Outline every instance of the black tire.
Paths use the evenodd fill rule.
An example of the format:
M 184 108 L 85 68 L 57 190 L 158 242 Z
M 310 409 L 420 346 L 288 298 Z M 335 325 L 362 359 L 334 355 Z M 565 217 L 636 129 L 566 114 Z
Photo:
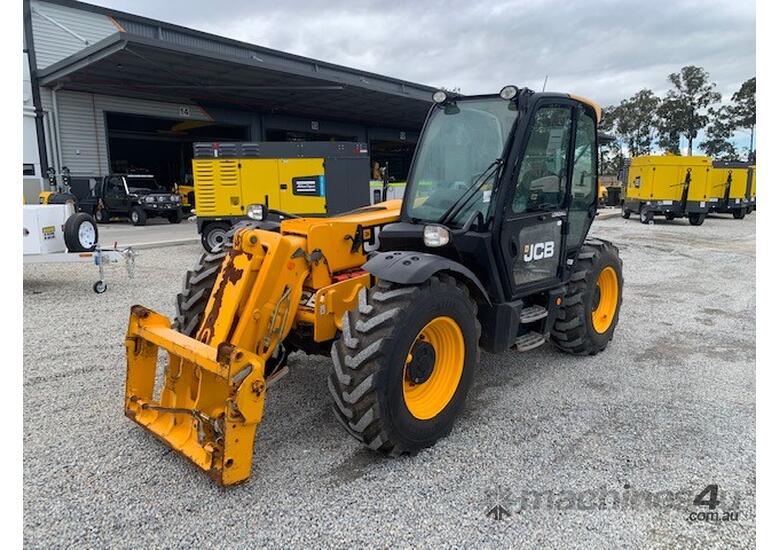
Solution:
M 641 205 L 640 210 L 639 216 L 641 224 L 648 224 L 652 221 L 654 216 L 648 205 Z
M 701 226 L 704 222 L 706 217 L 706 213 L 688 213 L 688 220 L 691 226 Z
M 147 219 L 147 215 L 144 209 L 138 206 L 131 207 L 129 214 L 129 218 L 132 224 L 136 226 L 142 226 L 146 224 Z
M 186 272 L 182 292 L 176 296 L 176 317 L 173 323 L 174 330 L 191 337 L 195 337 L 195 333 L 199 327 L 210 296 L 220 270 L 222 262 L 226 255 L 224 248 L 218 252 L 201 255 L 194 268 Z
M 231 225 L 224 222 L 215 222 L 206 225 L 202 230 L 201 237 L 201 243 L 206 252 L 211 252 L 219 249 L 219 247 L 228 242 L 229 238 L 228 235 L 231 229 Z
M 414 452 L 434 444 L 450 432 L 471 385 L 479 354 L 478 344 L 481 328 L 476 316 L 477 308 L 466 287 L 451 276 L 440 274 L 419 285 L 403 286 L 381 281 L 373 288 L 360 290 L 358 308 L 344 315 L 342 336 L 332 346 L 333 365 L 327 383 L 334 400 L 333 409 L 336 418 L 348 433 L 375 451 L 392 456 Z M 452 396 L 438 413 L 426 420 L 413 416 L 406 404 L 402 389 L 407 357 L 422 328 L 436 317 L 447 317 L 458 325 L 463 336 L 464 348 L 463 371 Z
M 103 281 L 98 281 L 93 284 L 93 291 L 98 294 L 100 294 L 104 293 L 107 289 L 107 284 Z
M 664 214 L 666 220 L 668 221 L 672 221 L 675 219 L 675 215 L 673 213 L 669 212 L 668 212 Z
M 99 235 L 97 225 L 93 217 L 87 213 L 82 212 L 71 215 L 66 221 L 63 229 L 65 244 L 69 252 L 90 252 L 96 249 Z
M 183 213 L 181 209 L 182 208 L 178 208 L 173 212 L 166 216 L 168 220 L 171 224 L 178 224 L 182 221 L 183 217 Z
M 110 222 L 110 216 L 109 211 L 104 208 L 97 208 L 95 211 L 94 217 L 97 223 L 102 224 L 106 224 Z
M 625 219 L 629 219 L 631 215 L 631 210 L 626 207 L 625 204 L 622 208 L 622 218 Z
M 746 209 L 740 209 L 732 212 L 734 219 L 736 219 L 740 220 L 745 218 L 747 212 Z
M 567 286 L 562 306 L 551 330 L 550 341 L 558 350 L 577 355 L 594 355 L 604 350 L 613 337 L 619 318 L 623 287 L 622 264 L 617 248 L 609 242 L 588 238 L 580 251 L 575 269 Z M 617 305 L 609 328 L 600 334 L 594 329 L 592 315 L 596 305 L 594 298 L 598 296 L 597 283 L 600 274 L 606 267 L 610 267 L 616 272 L 618 287 Z

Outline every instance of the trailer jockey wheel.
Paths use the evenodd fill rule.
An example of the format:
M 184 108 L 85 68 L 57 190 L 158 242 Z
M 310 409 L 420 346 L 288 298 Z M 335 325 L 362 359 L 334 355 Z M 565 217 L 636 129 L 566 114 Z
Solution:
M 93 287 L 93 291 L 98 294 L 100 294 L 104 293 L 107 289 L 107 284 L 103 281 L 98 281 L 94 283 Z
M 642 205 L 640 209 L 639 217 L 642 224 L 649 224 L 653 219 L 653 213 L 648 205 Z

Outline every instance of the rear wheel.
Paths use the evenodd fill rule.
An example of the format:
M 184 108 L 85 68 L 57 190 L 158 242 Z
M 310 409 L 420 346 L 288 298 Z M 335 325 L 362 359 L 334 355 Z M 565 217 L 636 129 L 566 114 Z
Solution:
M 381 281 L 373 289 L 361 289 L 358 308 L 344 315 L 342 336 L 332 346 L 333 368 L 327 381 L 334 400 L 333 410 L 337 419 L 351 435 L 372 449 L 390 455 L 413 452 L 432 445 L 450 432 L 471 385 L 478 356 L 480 325 L 476 318 L 477 308 L 466 287 L 451 276 L 440 274 L 419 285 L 403 286 Z
M 640 209 L 639 217 L 641 223 L 645 224 L 649 224 L 653 219 L 653 213 L 650 209 L 648 205 L 643 205 Z
M 612 339 L 618 321 L 622 297 L 623 278 L 622 273 L 622 261 L 615 246 L 605 241 L 590 239 L 583 246 L 579 254 L 575 270 L 567 286 L 562 307 L 552 329 L 550 338 L 555 347 L 565 352 L 580 355 L 593 355 L 603 350 Z
M 746 209 L 740 209 L 732 212 L 734 219 L 744 219 L 744 218 L 746 214 Z
M 98 208 L 95 212 L 94 219 L 95 217 L 96 222 L 102 224 L 109 223 L 110 217 L 108 210 L 104 208 Z
M 622 215 L 623 219 L 629 219 L 631 215 L 631 211 L 628 207 L 624 205 L 622 208 Z
M 699 226 L 703 224 L 705 219 L 706 215 L 705 213 L 689 213 L 688 218 L 689 224 L 695 226 Z

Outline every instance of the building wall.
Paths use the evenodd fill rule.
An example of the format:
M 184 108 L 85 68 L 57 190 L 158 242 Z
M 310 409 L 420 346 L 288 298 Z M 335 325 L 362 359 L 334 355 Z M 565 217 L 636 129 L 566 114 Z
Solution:
M 186 120 L 214 120 L 208 113 L 193 103 L 173 103 L 152 101 L 62 90 L 55 92 L 46 88 L 41 88 L 41 97 L 43 108 L 52 119 L 54 127 L 59 123 L 59 149 L 57 161 L 58 171 L 64 166 L 69 168 L 74 177 L 90 177 L 106 175 L 109 171 L 108 146 L 105 113 L 112 112 L 143 115 L 164 118 Z M 57 110 L 56 115 L 54 108 L 54 94 L 56 94 Z M 54 135 L 56 140 L 56 129 Z
M 35 0 L 30 0 L 31 18 L 36 58 L 37 68 L 42 69 L 51 65 L 115 33 L 119 30 L 108 16 Z

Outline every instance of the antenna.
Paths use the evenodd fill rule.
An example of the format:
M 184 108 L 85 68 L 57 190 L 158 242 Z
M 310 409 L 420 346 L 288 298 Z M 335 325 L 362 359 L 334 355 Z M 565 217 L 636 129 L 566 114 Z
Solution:
M 550 75 L 546 75 L 544 80 L 543 87 L 542 91 L 544 92 L 546 88 L 547 80 L 548 82 L 548 76 Z

